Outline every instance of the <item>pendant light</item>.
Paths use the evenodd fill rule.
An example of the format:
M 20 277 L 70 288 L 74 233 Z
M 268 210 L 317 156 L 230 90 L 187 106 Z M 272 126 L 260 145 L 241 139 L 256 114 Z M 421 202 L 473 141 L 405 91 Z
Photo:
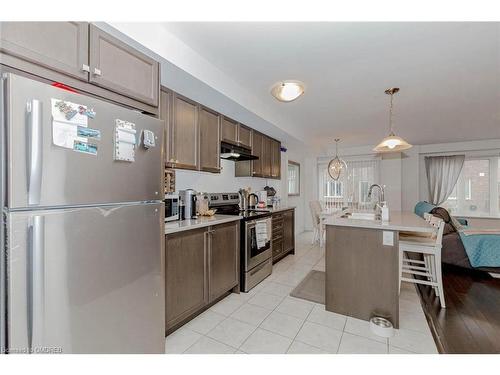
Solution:
M 393 124 L 392 120 L 393 114 L 393 97 L 399 90 L 399 88 L 390 88 L 384 91 L 386 94 L 390 95 L 390 102 L 389 125 L 389 135 L 380 142 L 372 151 L 379 152 L 397 152 L 402 151 L 408 149 L 413 146 L 407 142 L 402 138 L 395 135 L 393 129 Z
M 337 138 L 336 140 L 335 138 L 336 146 L 336 154 L 335 158 L 330 161 L 328 167 L 328 172 L 331 178 L 336 181 L 340 178 L 342 172 L 346 173 L 347 171 L 347 165 L 345 161 L 339 158 L 338 153 L 338 142 L 341 140 Z

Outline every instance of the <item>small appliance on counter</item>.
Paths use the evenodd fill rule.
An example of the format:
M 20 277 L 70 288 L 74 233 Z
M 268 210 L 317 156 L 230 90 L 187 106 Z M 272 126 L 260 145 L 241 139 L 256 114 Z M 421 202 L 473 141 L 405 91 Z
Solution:
M 242 210 L 247 208 L 248 206 L 248 197 L 250 193 L 249 190 L 249 188 L 242 188 L 238 190 L 239 196 L 239 208 L 242 209 Z
M 267 206 L 267 202 L 268 194 L 266 190 L 262 190 L 257 192 L 258 200 L 257 207 L 260 208 L 266 208 Z
M 267 186 L 263 189 L 267 192 L 267 197 L 266 204 L 267 202 L 267 207 L 274 207 L 278 199 L 280 198 L 276 197 L 276 190 L 272 187 Z
M 179 191 L 180 200 L 181 204 L 180 214 L 181 212 L 180 220 L 189 219 L 193 219 L 197 218 L 196 202 L 197 198 L 197 192 L 192 189 L 188 189 Z
M 165 222 L 179 220 L 179 213 L 180 209 L 179 194 L 169 193 L 165 195 L 165 200 L 164 198 L 165 208 Z

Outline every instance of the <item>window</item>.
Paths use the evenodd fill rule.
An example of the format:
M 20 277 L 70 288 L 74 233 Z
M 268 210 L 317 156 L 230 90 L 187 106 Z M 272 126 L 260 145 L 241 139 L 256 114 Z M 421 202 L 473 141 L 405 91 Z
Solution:
M 483 157 L 466 159 L 458 180 L 453 191 L 448 199 L 443 205 L 451 212 L 456 215 L 487 216 L 498 216 L 500 213 L 500 158 L 496 157 Z
M 467 178 L 465 184 L 465 199 L 468 200 L 472 200 L 472 180 L 471 178 Z M 480 173 L 479 175 L 480 177 L 484 177 L 485 175 L 484 173 Z
M 300 164 L 293 161 L 288 161 L 288 195 L 291 196 L 296 196 L 300 195 Z
M 337 208 L 349 206 L 354 206 L 357 208 L 364 208 L 366 203 L 369 203 L 367 196 L 370 185 L 379 181 L 379 159 L 357 160 L 346 160 L 347 166 L 347 173 L 341 175 L 340 179 L 336 181 L 329 176 L 327 168 L 329 160 L 325 158 L 324 162 L 318 161 L 318 175 L 319 199 L 324 203 L 326 207 Z
M 325 196 L 327 197 L 338 198 L 342 198 L 343 196 L 343 186 L 341 181 L 337 181 L 331 180 L 326 182 L 325 190 L 326 194 Z
M 360 181 L 359 184 L 359 201 L 363 203 L 367 203 L 369 201 L 368 198 L 368 192 L 370 184 L 370 182 L 366 181 Z

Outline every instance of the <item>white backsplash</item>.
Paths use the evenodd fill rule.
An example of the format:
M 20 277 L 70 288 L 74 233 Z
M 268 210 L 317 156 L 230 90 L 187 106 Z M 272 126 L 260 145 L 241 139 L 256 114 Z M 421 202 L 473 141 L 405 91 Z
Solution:
M 251 187 L 253 192 L 261 190 L 267 185 L 272 186 L 276 189 L 278 195 L 280 195 L 281 185 L 281 181 L 272 179 L 245 177 L 235 177 L 235 162 L 227 160 L 221 159 L 222 170 L 220 174 L 214 173 L 190 171 L 186 170 L 176 170 L 176 191 L 190 188 L 200 192 L 214 193 L 221 192 L 238 192 L 239 189 L 245 187 Z

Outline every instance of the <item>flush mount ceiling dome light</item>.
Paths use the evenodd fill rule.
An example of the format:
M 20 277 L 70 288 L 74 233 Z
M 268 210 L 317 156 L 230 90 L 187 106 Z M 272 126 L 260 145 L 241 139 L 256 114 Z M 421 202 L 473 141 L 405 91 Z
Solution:
M 402 138 L 395 135 L 393 129 L 393 120 L 392 122 L 393 114 L 393 97 L 399 90 L 399 88 L 391 88 L 386 90 L 385 89 L 385 93 L 390 96 L 389 126 L 389 135 L 382 140 L 373 150 L 377 152 L 397 152 L 402 151 L 408 149 L 413 146 L 407 142 Z
M 296 99 L 301 96 L 304 92 L 304 86 L 302 82 L 298 81 L 292 81 L 284 81 L 277 83 L 273 86 L 271 90 L 271 94 L 278 100 L 284 102 L 290 102 Z

